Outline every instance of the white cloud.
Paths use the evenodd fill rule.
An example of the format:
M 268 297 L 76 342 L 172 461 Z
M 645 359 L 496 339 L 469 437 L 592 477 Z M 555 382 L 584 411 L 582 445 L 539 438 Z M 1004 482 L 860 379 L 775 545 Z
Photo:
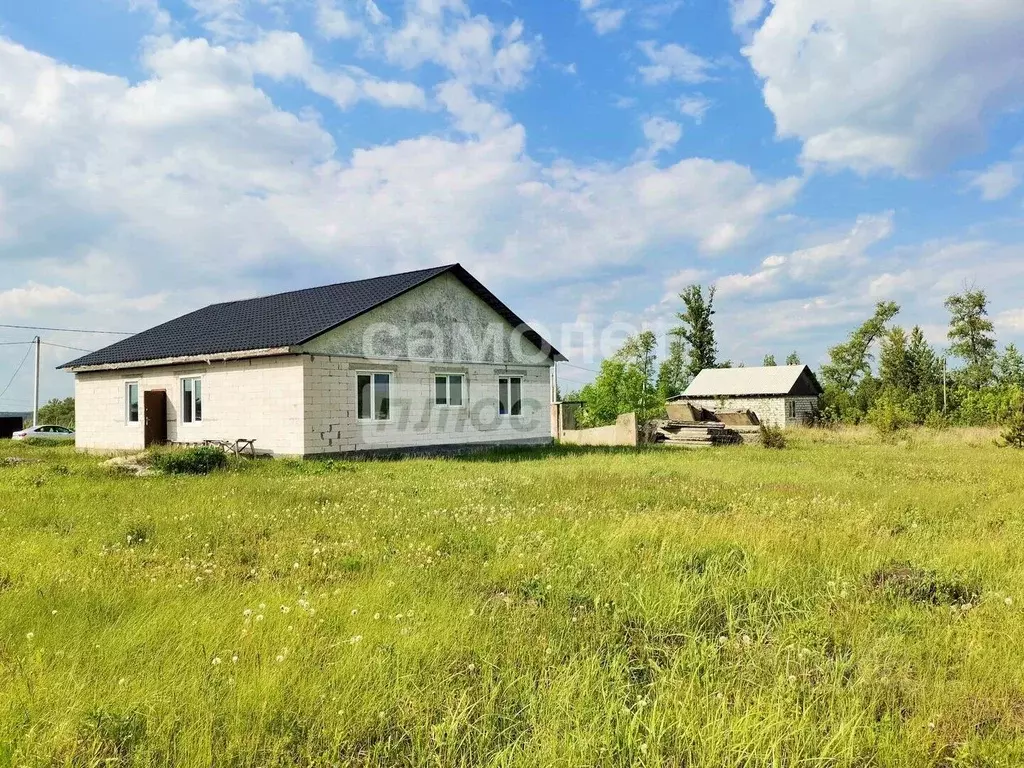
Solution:
M 111 293 L 83 295 L 64 286 L 46 285 L 30 282 L 24 286 L 0 291 L 0 313 L 9 318 L 27 318 L 38 312 L 78 312 L 86 310 L 108 313 L 120 311 L 145 311 L 154 309 L 160 306 L 165 298 L 161 293 L 132 299 L 126 299 Z
M 1003 162 L 994 164 L 987 169 L 973 175 L 968 186 L 977 190 L 984 201 L 996 201 L 1008 197 L 1021 183 L 1024 176 L 1024 163 L 1012 162 Z
M 504 28 L 496 26 L 488 17 L 480 15 L 471 16 L 463 3 L 456 0 L 417 0 L 408 9 L 403 25 L 388 34 L 383 47 L 391 63 L 413 70 L 427 62 L 439 65 L 451 73 L 454 78 L 468 85 L 514 89 L 524 86 L 528 72 L 534 67 L 538 53 L 536 41 L 523 40 L 524 28 L 522 22 L 516 21 Z
M 679 9 L 685 4 L 685 0 L 664 0 L 660 2 L 648 0 L 637 9 L 638 18 L 637 23 L 641 28 L 648 30 L 660 30 Z
M 480 100 L 469 87 L 457 81 L 449 81 L 437 87 L 437 98 L 453 118 L 457 128 L 466 134 L 482 136 L 495 135 L 509 128 L 512 123 L 511 116 L 489 103 Z
M 997 332 L 1011 332 L 1017 334 L 1024 334 L 1024 308 L 1017 308 L 1001 312 L 994 318 L 994 322 Z
M 931 173 L 986 145 L 987 124 L 1024 103 L 1024 5 L 1020 0 L 899 0 L 775 0 L 770 13 L 743 52 L 764 82 L 764 98 L 775 117 L 779 137 L 798 139 L 803 143 L 803 158 L 806 163 L 866 172 L 888 169 L 911 176 Z
M 252 71 L 279 80 L 298 79 L 312 91 L 331 100 L 341 108 L 346 109 L 362 99 L 368 99 L 386 107 L 413 108 L 424 108 L 426 104 L 425 93 L 417 86 L 409 82 L 381 81 L 361 69 L 350 66 L 341 71 L 329 72 L 315 64 L 312 53 L 301 36 L 294 32 L 275 31 L 265 35 L 255 43 L 240 45 L 235 49 L 247 62 Z
M 676 145 L 682 137 L 682 127 L 679 123 L 659 117 L 653 117 L 646 120 L 643 124 L 643 132 L 648 145 L 648 152 L 651 157 L 655 156 L 661 152 L 670 149 Z
M 649 63 L 638 68 L 644 83 L 655 84 L 673 80 L 691 84 L 704 82 L 710 79 L 710 71 L 715 67 L 712 62 L 675 43 L 671 43 L 661 46 L 652 40 L 639 43 L 640 50 L 647 56 Z
M 624 8 L 611 8 L 602 5 L 603 0 L 579 0 L 580 9 L 593 26 L 595 31 L 599 35 L 604 35 L 619 29 L 624 22 L 627 12 Z
M 700 124 L 706 114 L 712 106 L 712 102 L 701 94 L 692 94 L 681 97 L 677 100 L 676 105 L 680 113 L 692 119 L 697 123 Z
M 347 39 L 358 38 L 365 34 L 366 30 L 361 22 L 351 17 L 345 9 L 340 7 L 332 0 L 319 0 L 316 12 L 316 26 L 321 35 L 328 39 Z
M 820 286 L 849 273 L 855 268 L 865 263 L 867 250 L 890 236 L 893 231 L 893 214 L 889 212 L 883 215 L 861 216 L 847 233 L 837 238 L 831 237 L 815 245 L 785 254 L 772 254 L 763 260 L 758 271 L 747 274 L 738 273 L 724 276 L 716 282 L 723 297 L 751 294 L 760 295 L 778 293 L 797 284 Z
M 734 30 L 741 34 L 747 34 L 750 29 L 762 16 L 767 5 L 767 0 L 729 0 L 730 15 Z
M 621 27 L 626 15 L 626 9 L 598 9 L 590 14 L 590 18 L 594 26 L 595 32 L 599 35 L 603 35 L 616 30 Z
M 197 18 L 206 30 L 217 37 L 226 39 L 242 37 L 251 33 L 253 26 L 245 17 L 245 9 L 247 0 L 185 0 L 186 4 L 194 10 Z
M 153 22 L 153 30 L 157 33 L 163 33 L 170 27 L 172 22 L 170 14 L 164 9 L 160 7 L 158 0 L 127 0 L 129 11 L 147 13 L 151 18 Z

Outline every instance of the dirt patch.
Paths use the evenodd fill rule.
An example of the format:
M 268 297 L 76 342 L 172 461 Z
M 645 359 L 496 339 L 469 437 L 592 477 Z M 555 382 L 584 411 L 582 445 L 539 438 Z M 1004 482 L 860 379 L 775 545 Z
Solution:
M 140 477 L 153 475 L 157 473 L 150 464 L 150 458 L 147 454 L 141 453 L 136 455 L 114 457 L 101 463 L 101 466 L 116 474 Z
M 0 467 L 14 467 L 23 465 L 39 463 L 40 459 L 29 459 L 18 457 L 6 457 L 1 459 L 0 460 Z
M 980 594 L 980 588 L 976 585 L 955 577 L 945 577 L 934 571 L 927 570 L 908 562 L 891 562 L 877 569 L 868 575 L 868 583 L 872 589 L 886 593 L 894 597 L 929 605 L 960 605 L 976 602 Z

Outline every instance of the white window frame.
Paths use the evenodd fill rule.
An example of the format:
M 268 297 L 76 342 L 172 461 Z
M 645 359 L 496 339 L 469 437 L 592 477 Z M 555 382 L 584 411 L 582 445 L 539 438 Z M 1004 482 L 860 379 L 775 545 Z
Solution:
M 787 417 L 791 419 L 797 419 L 797 404 L 795 400 L 786 400 Z
M 206 410 L 206 395 L 205 378 L 201 375 L 187 375 L 185 376 L 179 376 L 178 397 L 179 395 L 179 423 L 184 425 L 191 424 L 203 424 L 205 420 Z M 185 387 L 185 381 L 199 381 L 200 385 L 200 400 L 202 408 L 202 412 L 197 420 L 195 416 L 195 410 L 194 387 L 193 390 L 193 397 L 191 411 L 191 419 L 185 422 L 185 410 L 184 405 Z
M 434 382 L 433 380 L 432 400 L 434 407 L 439 408 L 459 409 L 467 407 L 468 394 L 467 377 L 464 373 L 452 373 L 438 372 L 433 374 Z M 451 404 L 451 380 L 454 376 L 461 380 L 460 393 L 461 399 L 461 403 L 457 405 Z M 437 379 L 445 378 L 445 403 L 437 403 Z
M 142 422 L 142 395 L 141 384 L 139 380 L 127 380 L 124 384 L 125 406 L 125 424 L 137 424 Z M 136 389 L 137 407 L 137 419 L 131 420 L 131 408 L 130 389 L 133 385 Z
M 356 409 L 357 422 L 368 423 L 386 423 L 392 421 L 394 376 L 393 371 L 379 370 L 356 370 L 355 375 L 356 401 Z M 388 414 L 386 418 L 379 418 L 375 406 L 375 400 L 376 376 L 386 376 L 388 381 L 387 397 L 388 401 Z M 370 417 L 364 417 L 359 407 L 360 386 L 359 379 L 364 376 L 370 377 Z
M 499 416 L 513 418 L 521 418 L 523 415 L 523 376 L 500 376 L 498 379 L 498 412 Z M 512 388 L 512 381 L 519 381 L 519 413 L 513 413 Z M 506 388 L 508 409 L 508 413 L 502 413 L 502 399 L 501 395 L 503 383 Z

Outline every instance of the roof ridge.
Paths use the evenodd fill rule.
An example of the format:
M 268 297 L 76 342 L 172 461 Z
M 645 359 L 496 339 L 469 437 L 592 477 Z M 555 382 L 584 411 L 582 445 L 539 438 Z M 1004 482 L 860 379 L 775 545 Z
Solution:
M 457 262 L 449 264 L 377 276 L 338 282 L 285 291 L 214 303 L 198 309 L 196 311 L 211 307 L 232 305 L 301 293 L 346 285 L 354 285 L 359 283 L 376 281 L 385 277 L 390 278 L 407 276 L 413 274 L 434 272 L 438 274 L 462 265 Z

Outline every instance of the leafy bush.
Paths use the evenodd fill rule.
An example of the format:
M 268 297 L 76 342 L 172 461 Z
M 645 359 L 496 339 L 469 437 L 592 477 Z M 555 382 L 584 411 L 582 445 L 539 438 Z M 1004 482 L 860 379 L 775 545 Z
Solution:
M 954 401 L 957 405 L 958 421 L 965 426 L 985 426 L 1009 423 L 1024 404 L 1024 393 L 1015 385 L 1005 387 L 992 387 L 980 390 L 973 390 L 963 387 L 957 389 L 954 394 Z
M 225 452 L 218 448 L 205 446 L 159 453 L 153 457 L 153 465 L 159 470 L 168 474 L 181 474 L 204 475 L 227 466 L 228 458 Z
M 1024 449 L 1024 408 L 1016 412 L 1006 423 L 1001 435 L 1005 445 L 1020 449 Z
M 866 420 L 882 435 L 892 435 L 911 426 L 915 423 L 914 416 L 901 404 L 889 398 L 881 398 L 868 413 Z
M 784 432 L 782 428 L 776 426 L 772 426 L 762 423 L 760 426 L 760 438 L 762 447 L 769 449 L 775 449 L 780 450 L 786 448 L 787 444 L 787 440 Z

